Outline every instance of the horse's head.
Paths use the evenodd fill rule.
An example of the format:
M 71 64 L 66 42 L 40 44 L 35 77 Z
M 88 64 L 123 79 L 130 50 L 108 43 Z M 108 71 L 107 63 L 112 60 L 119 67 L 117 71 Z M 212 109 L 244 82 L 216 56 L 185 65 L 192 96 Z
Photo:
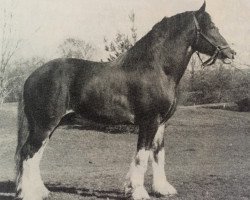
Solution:
M 207 60 L 204 64 L 205 65 L 209 65 L 213 64 L 216 60 L 217 58 L 220 59 L 225 62 L 226 59 L 234 59 L 235 54 L 236 55 L 235 51 L 230 48 L 227 42 L 224 38 L 220 33 L 219 30 L 212 21 L 210 16 L 205 10 L 206 4 L 205 1 L 201 8 L 193 13 L 193 20 L 195 25 L 196 33 L 196 38 L 193 47 L 194 50 L 207 55 L 211 56 L 211 58 Z

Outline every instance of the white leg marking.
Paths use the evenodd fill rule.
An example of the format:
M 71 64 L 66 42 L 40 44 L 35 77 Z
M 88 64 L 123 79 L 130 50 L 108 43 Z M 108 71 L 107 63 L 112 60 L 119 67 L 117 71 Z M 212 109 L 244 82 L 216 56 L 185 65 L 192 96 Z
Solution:
M 23 161 L 23 166 L 20 178 L 20 171 L 17 180 L 18 184 L 17 189 L 17 191 L 21 191 L 18 197 L 24 200 L 41 200 L 48 197 L 49 193 L 49 192 L 45 186 L 41 178 L 39 165 L 42 157 L 42 155 L 46 145 L 46 141 L 45 141 L 42 146 L 37 153 L 34 154 L 32 158 L 29 158 Z
M 128 171 L 127 178 L 128 182 L 129 183 L 125 184 L 125 193 L 132 193 L 132 196 L 134 200 L 150 199 L 148 194 L 145 188 L 144 187 L 144 175 L 147 169 L 149 154 L 150 153 L 148 150 L 142 149 L 143 150 L 139 150 L 137 154 L 133 160 L 131 164 L 129 172 Z
M 168 195 L 172 195 L 177 193 L 176 189 L 167 181 L 164 168 L 165 160 L 165 152 L 164 147 L 160 147 L 158 146 L 161 145 L 164 139 L 164 125 L 162 125 L 159 127 L 154 139 L 154 150 L 158 149 L 156 148 L 160 148 L 159 151 L 160 152 L 151 152 L 152 163 L 153 175 L 153 190 L 157 193 L 165 196 Z

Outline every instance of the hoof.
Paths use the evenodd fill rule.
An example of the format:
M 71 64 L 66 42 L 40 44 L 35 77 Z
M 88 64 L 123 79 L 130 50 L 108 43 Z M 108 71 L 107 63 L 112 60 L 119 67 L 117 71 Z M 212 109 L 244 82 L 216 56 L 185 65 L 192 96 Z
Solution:
M 150 198 L 146 190 L 142 185 L 141 187 L 140 187 L 133 189 L 128 189 L 127 192 L 125 188 L 125 194 L 127 197 L 129 193 L 130 198 L 128 199 L 135 200 L 150 200 Z
M 162 184 L 157 186 L 158 187 L 154 186 L 153 187 L 154 192 L 156 195 L 163 196 L 172 196 L 178 193 L 177 192 L 176 190 L 171 184 L 167 183 L 166 184 Z
M 39 189 L 40 190 L 36 189 L 35 191 L 30 191 L 30 190 L 26 192 L 25 192 L 21 190 L 18 191 L 15 198 L 13 199 L 18 200 L 48 200 L 50 195 L 50 193 L 48 189 L 44 186 Z
M 31 198 L 30 196 L 26 196 L 22 197 L 20 196 L 14 197 L 14 200 L 49 200 L 50 194 L 49 195 L 45 197 L 46 196 L 42 197 L 33 197 Z
M 45 186 L 41 189 L 42 193 L 41 191 L 42 195 L 43 200 L 47 200 L 48 199 L 50 195 L 50 192 Z

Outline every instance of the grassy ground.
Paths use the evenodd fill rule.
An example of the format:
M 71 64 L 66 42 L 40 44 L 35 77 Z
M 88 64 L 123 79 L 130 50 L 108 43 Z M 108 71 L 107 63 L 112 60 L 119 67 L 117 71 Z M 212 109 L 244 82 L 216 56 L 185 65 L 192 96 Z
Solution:
M 244 113 L 188 107 L 179 108 L 174 116 L 168 123 L 165 134 L 166 154 L 166 172 L 169 182 L 173 184 L 178 191 L 178 196 L 163 198 L 152 197 L 152 199 L 186 200 L 203 199 L 211 200 L 215 199 L 236 200 L 245 200 L 250 199 L 250 113 Z M 60 127 L 54 134 L 45 152 L 41 165 L 43 179 L 48 187 L 52 191 L 51 199 L 62 200 L 84 199 L 88 200 L 97 199 L 124 199 L 123 192 L 123 182 L 136 146 L 137 135 L 129 134 L 109 134 L 95 131 L 69 130 Z M 13 177 L 14 173 L 14 163 L 13 159 L 16 142 L 16 104 L 7 104 L 0 112 L 0 200 L 12 200 L 14 189 Z M 151 181 L 152 175 L 150 170 L 148 170 L 145 182 L 147 189 L 151 194 Z

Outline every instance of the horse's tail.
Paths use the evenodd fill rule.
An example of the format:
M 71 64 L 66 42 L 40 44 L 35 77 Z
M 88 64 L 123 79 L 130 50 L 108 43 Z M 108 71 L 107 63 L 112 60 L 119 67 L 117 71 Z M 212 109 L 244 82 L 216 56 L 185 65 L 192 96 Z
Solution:
M 18 133 L 17 140 L 16 155 L 15 153 L 16 169 L 17 173 L 18 173 L 20 166 L 20 160 L 21 152 L 20 152 L 23 146 L 27 140 L 29 134 L 29 130 L 27 117 L 24 111 L 24 106 L 23 97 L 22 93 L 19 97 L 18 106 L 17 123 L 17 129 Z

